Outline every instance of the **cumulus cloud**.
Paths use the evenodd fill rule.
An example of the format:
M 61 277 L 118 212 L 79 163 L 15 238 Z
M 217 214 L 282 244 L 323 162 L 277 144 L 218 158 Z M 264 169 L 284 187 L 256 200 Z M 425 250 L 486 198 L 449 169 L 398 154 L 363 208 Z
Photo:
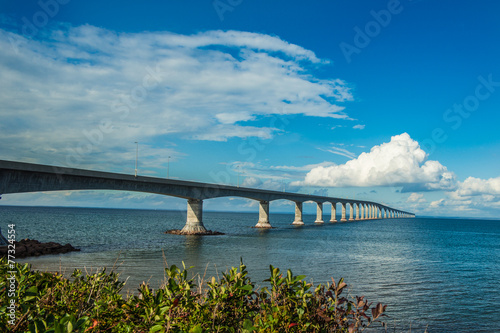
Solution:
M 500 196 L 500 177 L 487 179 L 488 180 L 472 177 L 468 177 L 464 182 L 460 182 L 456 193 L 459 196 L 476 196 L 480 195 Z
M 0 126 L 4 142 L 0 151 L 4 158 L 14 158 L 24 151 L 27 159 L 31 158 L 41 162 L 49 162 L 42 156 L 52 156 L 64 161 L 55 163 L 68 165 L 68 156 L 77 156 L 72 162 L 83 164 L 85 158 L 92 161 L 106 158 L 103 152 L 123 150 L 123 144 L 138 141 L 149 143 L 152 148 L 159 139 L 166 141 L 171 135 L 190 140 L 224 141 L 234 137 L 240 138 L 257 137 L 267 140 L 280 131 L 271 124 L 265 125 L 266 116 L 295 114 L 331 118 L 347 118 L 342 103 L 353 99 L 347 84 L 338 78 L 327 79 L 315 77 L 312 70 L 329 62 L 318 58 L 313 52 L 273 36 L 263 34 L 237 31 L 210 31 L 187 35 L 166 32 L 120 33 L 88 25 L 75 27 L 62 24 L 39 39 L 28 39 L 16 33 L 0 30 L 0 79 L 3 85 L 0 91 L 2 122 Z M 122 164 L 120 157 L 115 155 L 112 160 Z
M 358 129 L 362 130 L 364 129 L 366 125 L 358 124 L 356 125 L 355 126 L 354 124 L 353 129 Z
M 477 216 L 491 215 L 493 217 L 498 217 L 498 211 L 494 211 L 500 208 L 500 177 L 487 179 L 483 179 L 472 177 L 468 177 L 464 182 L 458 182 L 457 189 L 446 193 L 446 197 L 431 202 L 429 208 L 439 212 L 447 211 L 456 212 L 468 212 Z
M 326 167 L 320 166 L 312 169 L 306 176 L 304 181 L 299 183 L 303 185 L 336 187 L 357 186 L 403 186 L 403 192 L 429 190 L 453 190 L 456 184 L 455 175 L 437 161 L 427 160 L 427 154 L 420 148 L 419 144 L 406 133 L 392 137 L 390 142 L 375 146 L 367 153 L 363 153 L 356 158 L 349 161 L 344 164 Z

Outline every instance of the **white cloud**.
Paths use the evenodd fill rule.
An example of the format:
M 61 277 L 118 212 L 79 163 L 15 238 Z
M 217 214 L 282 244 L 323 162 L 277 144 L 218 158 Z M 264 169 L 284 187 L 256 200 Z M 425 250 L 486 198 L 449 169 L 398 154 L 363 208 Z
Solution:
M 321 166 L 325 167 L 337 165 L 335 163 L 331 162 L 321 162 L 323 163 L 315 164 L 311 164 L 303 166 L 271 166 L 270 169 L 287 171 L 306 172 L 307 172 L 313 168 Z
M 464 182 L 460 182 L 456 193 L 459 196 L 468 196 L 489 195 L 495 197 L 500 197 L 500 177 L 495 178 L 491 178 L 486 180 L 473 177 L 468 177 Z
M 434 210 L 436 214 L 447 212 L 452 215 L 458 212 L 466 212 L 473 216 L 487 216 L 498 217 L 498 210 L 500 207 L 500 177 L 487 179 L 481 179 L 473 177 L 468 177 L 464 182 L 458 182 L 457 189 L 446 193 L 446 197 L 431 202 L 429 208 Z
M 353 129 L 358 129 L 362 130 L 364 129 L 366 125 L 356 124 L 358 125 L 353 126 Z
M 262 180 L 256 177 L 246 177 L 243 182 L 241 187 L 257 188 L 263 184 Z
M 305 180 L 299 183 L 303 185 L 336 187 L 355 186 L 403 186 L 403 191 L 440 190 L 449 190 L 455 188 L 455 175 L 437 161 L 426 160 L 428 155 L 419 147 L 421 146 L 406 133 L 392 137 L 390 142 L 373 147 L 369 153 L 363 153 L 356 158 L 349 161 L 344 164 L 327 167 L 315 167 L 306 175 Z
M 327 149 L 320 148 L 320 150 L 332 153 L 337 155 L 344 156 L 350 158 L 350 159 L 355 158 L 355 154 L 346 149 L 333 146 Z
M 231 137 L 246 138 L 251 136 L 267 139 L 279 132 L 272 124 L 255 126 L 251 122 L 275 114 L 279 115 L 298 114 L 309 116 L 347 119 L 342 103 L 353 99 L 347 84 L 339 79 L 318 79 L 311 70 L 328 62 L 319 58 L 311 51 L 269 35 L 235 31 L 211 31 L 190 35 L 182 35 L 165 32 L 126 34 L 86 25 L 78 27 L 61 25 L 43 40 L 29 39 L 0 29 L 0 79 L 2 83 L 0 91 L 3 144 L 0 152 L 4 158 L 16 158 L 22 153 L 26 159 L 65 165 L 76 150 L 79 167 L 107 157 L 104 152 L 118 151 L 138 140 L 153 147 L 170 135 L 186 139 L 224 141 Z M 110 159 L 119 164 L 124 161 L 115 155 Z M 105 132 L 100 129 L 104 120 L 108 125 Z M 11 39 L 15 40 L 16 49 L 12 47 Z
M 426 202 L 426 200 L 423 195 L 422 193 L 413 193 L 408 197 L 407 202 L 410 203 L 417 203 Z

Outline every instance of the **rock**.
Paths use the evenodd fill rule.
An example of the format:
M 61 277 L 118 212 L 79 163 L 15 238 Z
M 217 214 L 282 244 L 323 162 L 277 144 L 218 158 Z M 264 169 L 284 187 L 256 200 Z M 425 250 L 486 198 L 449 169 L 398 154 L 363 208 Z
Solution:
M 24 239 L 18 242 L 14 242 L 15 246 L 15 251 L 14 258 L 23 258 L 33 256 L 38 256 L 42 255 L 55 254 L 66 253 L 74 251 L 81 251 L 68 244 L 62 245 L 54 242 L 42 243 L 36 240 Z M 0 257 L 5 257 L 8 253 L 8 246 L 0 246 Z
M 199 236 L 212 235 L 224 235 L 224 233 L 215 231 L 209 230 L 202 232 L 185 232 L 181 230 L 177 229 L 171 229 L 173 230 L 168 230 L 165 232 L 166 234 L 185 235 L 195 235 Z

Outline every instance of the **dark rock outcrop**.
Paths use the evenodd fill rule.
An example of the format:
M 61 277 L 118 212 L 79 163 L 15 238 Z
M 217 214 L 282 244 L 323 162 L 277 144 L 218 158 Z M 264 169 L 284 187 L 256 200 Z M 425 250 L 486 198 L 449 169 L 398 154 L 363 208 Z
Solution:
M 14 256 L 16 259 L 21 258 L 44 255 L 65 253 L 75 251 L 80 251 L 80 249 L 74 248 L 70 243 L 63 245 L 54 242 L 42 243 L 36 240 L 24 239 L 23 240 L 14 242 L 15 248 L 15 252 Z M 6 257 L 8 253 L 9 246 L 0 246 L 0 257 Z
M 176 229 L 171 229 L 173 230 L 168 230 L 164 233 L 168 234 L 185 235 L 197 235 L 201 236 L 208 235 L 224 235 L 224 233 L 210 230 L 208 230 L 204 232 L 183 232 L 182 230 Z

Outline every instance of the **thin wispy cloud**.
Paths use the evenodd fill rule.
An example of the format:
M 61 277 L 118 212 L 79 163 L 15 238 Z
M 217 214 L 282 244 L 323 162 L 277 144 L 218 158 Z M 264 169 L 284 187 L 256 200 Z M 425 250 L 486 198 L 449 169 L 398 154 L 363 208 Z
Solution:
M 191 35 L 184 35 L 167 32 L 121 33 L 88 25 L 80 26 L 60 25 L 50 32 L 45 39 L 33 40 L 0 29 L 0 76 L 3 87 L 0 91 L 2 120 L 0 127 L 4 140 L 1 151 L 4 158 L 16 159 L 22 151 L 24 158 L 46 163 L 73 166 L 86 166 L 97 160 L 120 166 L 126 157 L 119 153 L 125 144 L 139 140 L 153 149 L 159 145 L 170 145 L 169 138 L 210 141 L 226 141 L 231 138 L 255 137 L 267 140 L 282 131 L 270 125 L 257 125 L 257 121 L 270 115 L 286 116 L 291 114 L 329 118 L 346 119 L 343 102 L 353 99 L 347 84 L 339 79 L 321 79 L 314 77 L 310 68 L 327 65 L 329 61 L 318 58 L 313 52 L 270 35 L 236 31 L 209 31 Z M 12 38 L 16 47 L 12 47 Z
M 347 157 L 347 158 L 352 159 L 356 157 L 356 155 L 348 150 L 343 148 L 333 146 L 329 148 L 319 148 L 320 150 L 334 154 Z

